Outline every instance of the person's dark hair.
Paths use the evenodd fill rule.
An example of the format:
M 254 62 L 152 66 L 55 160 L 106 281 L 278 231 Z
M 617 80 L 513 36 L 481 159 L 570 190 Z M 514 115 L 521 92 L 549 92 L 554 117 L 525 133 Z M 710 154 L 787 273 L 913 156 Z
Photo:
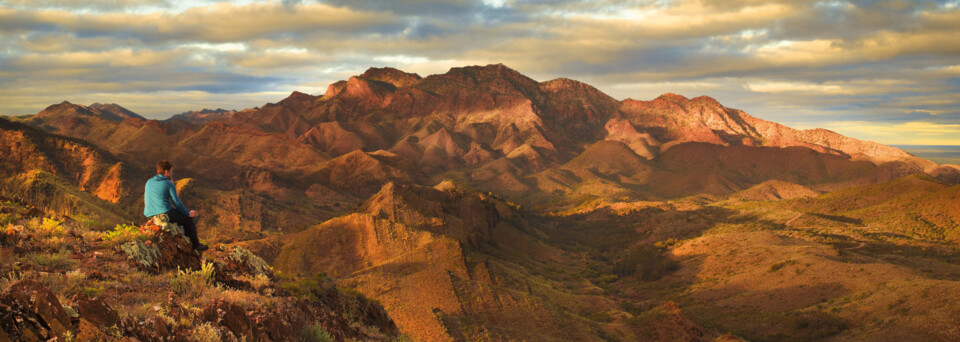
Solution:
M 163 160 L 157 163 L 157 174 L 163 174 L 164 172 L 169 170 L 173 168 L 173 164 L 166 160 Z

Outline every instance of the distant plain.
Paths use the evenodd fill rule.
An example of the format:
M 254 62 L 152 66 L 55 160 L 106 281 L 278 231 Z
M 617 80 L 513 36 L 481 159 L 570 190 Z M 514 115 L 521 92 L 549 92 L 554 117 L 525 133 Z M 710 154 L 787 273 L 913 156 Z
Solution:
M 954 145 L 892 145 L 918 157 L 930 160 L 939 164 L 956 164 L 960 165 L 960 146 Z

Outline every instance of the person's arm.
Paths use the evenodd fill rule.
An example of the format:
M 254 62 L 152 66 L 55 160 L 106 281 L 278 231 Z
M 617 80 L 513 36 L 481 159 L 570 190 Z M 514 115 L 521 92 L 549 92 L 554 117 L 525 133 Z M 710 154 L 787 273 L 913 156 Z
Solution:
M 167 181 L 168 185 L 168 189 L 170 197 L 170 200 L 176 209 L 180 212 L 186 216 L 190 216 L 190 213 L 185 207 L 179 198 L 176 192 L 176 187 L 171 181 Z

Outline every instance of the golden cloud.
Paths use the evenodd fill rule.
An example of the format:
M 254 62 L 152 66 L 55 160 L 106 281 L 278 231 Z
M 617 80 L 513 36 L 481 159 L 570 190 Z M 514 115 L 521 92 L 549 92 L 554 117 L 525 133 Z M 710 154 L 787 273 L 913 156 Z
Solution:
M 841 134 L 852 136 L 873 141 L 880 141 L 886 144 L 901 145 L 960 145 L 960 124 L 941 124 L 919 121 L 900 123 L 883 123 L 860 121 L 842 121 L 838 122 L 827 122 L 821 124 Z
M 33 25 L 54 25 L 71 31 L 108 33 L 125 32 L 133 33 L 147 40 L 154 39 L 164 40 L 221 42 L 240 41 L 278 34 L 327 30 L 338 32 L 347 32 L 366 29 L 372 26 L 394 24 L 396 18 L 381 13 L 363 12 L 321 4 L 299 5 L 292 9 L 280 3 L 271 2 L 236 6 L 226 3 L 220 3 L 204 7 L 192 8 L 182 13 L 173 14 L 164 12 L 156 12 L 144 14 L 115 12 L 103 13 L 79 14 L 63 10 L 49 10 L 29 11 L 0 9 L 0 19 L 20 18 L 19 28 L 23 29 Z
M 22 55 L 10 62 L 10 65 L 18 68 L 38 70 L 43 69 L 51 70 L 98 66 L 123 67 L 137 67 L 150 66 L 166 62 L 174 59 L 180 54 L 176 51 L 164 51 L 119 49 L 110 51 L 92 52 L 84 51 L 47 54 L 31 53 Z

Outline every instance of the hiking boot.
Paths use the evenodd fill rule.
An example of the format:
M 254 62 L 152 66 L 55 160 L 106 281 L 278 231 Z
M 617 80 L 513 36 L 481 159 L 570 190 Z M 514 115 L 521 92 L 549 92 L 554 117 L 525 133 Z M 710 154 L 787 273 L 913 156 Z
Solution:
M 209 249 L 209 247 L 207 245 L 201 244 L 193 249 L 197 250 L 195 251 L 201 252 Z

